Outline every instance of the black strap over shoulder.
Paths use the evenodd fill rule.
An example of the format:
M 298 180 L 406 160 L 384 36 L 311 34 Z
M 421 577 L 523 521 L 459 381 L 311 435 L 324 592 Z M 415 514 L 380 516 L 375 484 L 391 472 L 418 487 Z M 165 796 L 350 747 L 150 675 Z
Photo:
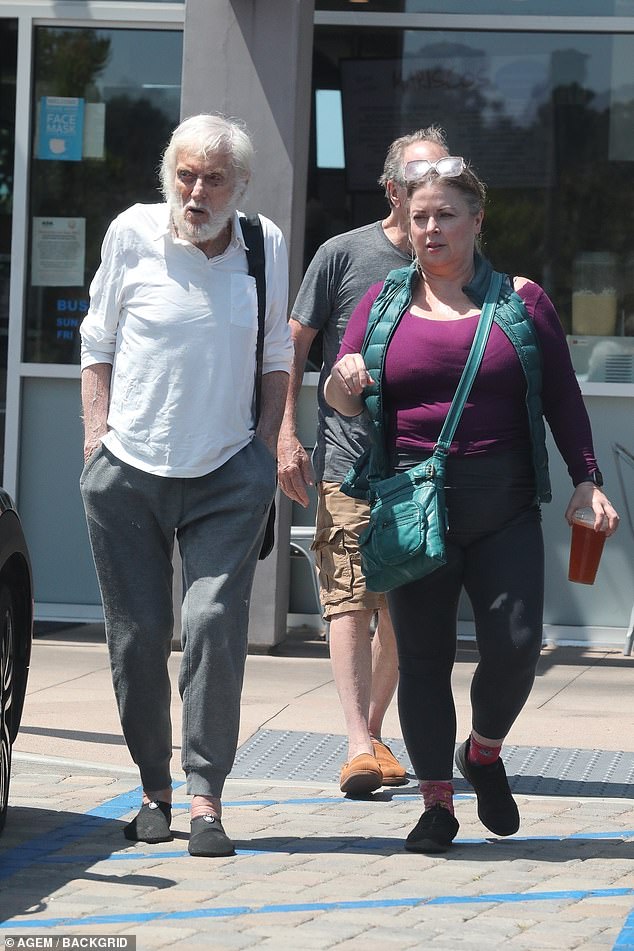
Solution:
M 260 413 L 265 321 L 266 307 L 266 287 L 264 242 L 262 226 L 259 215 L 252 215 L 248 216 L 240 215 L 239 220 L 246 248 L 249 273 L 256 281 L 258 309 L 258 329 L 256 351 L 255 415 L 255 424 L 257 425 Z
M 244 216 L 240 214 L 239 219 L 246 248 L 249 275 L 255 278 L 256 284 L 258 311 L 258 326 L 256 350 L 256 369 L 255 390 L 254 427 L 258 424 L 261 407 L 261 400 L 266 303 L 265 253 L 262 224 L 259 215 Z M 270 554 L 274 546 L 274 533 L 276 512 L 274 499 L 270 507 L 262 546 L 258 556 L 261 561 Z

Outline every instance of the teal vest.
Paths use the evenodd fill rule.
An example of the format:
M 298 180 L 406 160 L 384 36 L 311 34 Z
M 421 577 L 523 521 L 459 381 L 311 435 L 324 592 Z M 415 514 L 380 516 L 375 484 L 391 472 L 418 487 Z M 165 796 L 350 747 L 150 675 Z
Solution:
M 361 352 L 369 372 L 375 382 L 365 390 L 363 395 L 372 423 L 372 448 L 347 476 L 341 488 L 345 493 L 357 497 L 366 497 L 368 484 L 376 479 L 387 478 L 391 473 L 385 445 L 386 417 L 381 384 L 386 352 L 391 338 L 404 312 L 409 308 L 415 283 L 420 278 L 413 264 L 390 272 L 379 295 L 372 306 Z M 541 396 L 542 365 L 538 339 L 532 322 L 520 297 L 513 289 L 510 280 L 505 277 L 493 320 L 501 328 L 515 348 L 526 379 L 526 401 L 538 502 L 551 501 L 551 492 Z M 473 281 L 463 289 L 467 295 L 478 306 L 482 307 L 492 268 L 483 257 L 475 255 L 476 272 Z

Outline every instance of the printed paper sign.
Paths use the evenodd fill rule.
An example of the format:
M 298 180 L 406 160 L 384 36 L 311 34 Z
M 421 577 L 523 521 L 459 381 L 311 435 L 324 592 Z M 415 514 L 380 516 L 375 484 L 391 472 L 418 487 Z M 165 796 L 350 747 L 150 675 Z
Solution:
M 33 221 L 31 285 L 36 286 L 64 286 L 79 287 L 84 285 L 85 253 L 85 218 L 35 217 Z

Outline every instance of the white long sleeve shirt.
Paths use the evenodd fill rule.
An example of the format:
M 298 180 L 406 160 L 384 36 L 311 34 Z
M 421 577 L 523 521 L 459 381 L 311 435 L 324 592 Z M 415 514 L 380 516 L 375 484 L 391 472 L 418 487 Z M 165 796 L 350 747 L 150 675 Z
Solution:
M 102 246 L 102 262 L 90 286 L 90 308 L 80 327 L 82 346 L 81 369 L 97 363 L 113 364 L 107 431 L 102 441 L 121 461 L 154 474 L 173 477 L 197 477 L 218 468 L 254 438 L 253 402 L 257 329 L 257 299 L 255 279 L 249 276 L 244 243 L 236 214 L 230 244 L 222 255 L 210 258 L 188 241 L 173 237 L 167 204 L 136 204 L 118 216 L 110 225 Z M 288 268 L 286 248 L 282 234 L 274 223 L 261 215 L 265 246 L 267 297 L 263 362 L 263 373 L 290 370 L 292 344 L 287 322 Z

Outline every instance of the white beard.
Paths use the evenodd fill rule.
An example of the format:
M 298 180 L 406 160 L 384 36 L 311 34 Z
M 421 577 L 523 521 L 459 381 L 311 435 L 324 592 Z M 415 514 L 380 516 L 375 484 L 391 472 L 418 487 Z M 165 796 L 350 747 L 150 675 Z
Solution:
M 207 205 L 198 205 L 190 201 L 183 205 L 177 193 L 171 192 L 168 197 L 168 201 L 175 228 L 178 235 L 198 245 L 217 238 L 225 228 L 236 210 L 236 191 L 230 198 L 223 207 L 214 213 Z M 198 224 L 185 218 L 185 210 L 188 206 L 203 208 L 208 214 L 208 221 Z

